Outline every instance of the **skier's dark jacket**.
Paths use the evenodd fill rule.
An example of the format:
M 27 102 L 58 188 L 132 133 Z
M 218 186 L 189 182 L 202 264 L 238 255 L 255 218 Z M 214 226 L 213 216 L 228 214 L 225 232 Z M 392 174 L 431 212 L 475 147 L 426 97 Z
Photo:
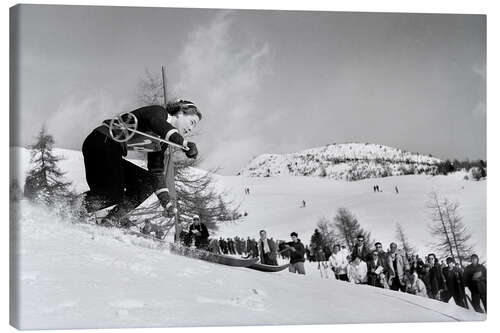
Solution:
M 164 107 L 157 105 L 152 105 L 139 108 L 131 112 L 137 118 L 138 122 L 137 130 L 146 133 L 156 136 L 179 145 L 186 145 L 185 141 L 178 131 L 169 121 L 170 116 Z M 162 172 L 164 165 L 164 153 L 167 146 L 143 136 L 136 134 L 125 143 L 122 143 L 122 155 L 127 156 L 127 150 L 133 150 L 147 152 L 148 162 L 148 170 L 155 172 Z M 109 126 L 110 120 L 105 120 L 101 126 L 95 130 L 109 137 Z
M 296 242 L 288 242 L 287 244 L 295 249 L 295 251 L 289 251 L 290 255 L 290 263 L 293 264 L 299 262 L 305 262 L 304 256 L 305 252 L 305 248 L 303 244 L 301 242 L 299 238 Z

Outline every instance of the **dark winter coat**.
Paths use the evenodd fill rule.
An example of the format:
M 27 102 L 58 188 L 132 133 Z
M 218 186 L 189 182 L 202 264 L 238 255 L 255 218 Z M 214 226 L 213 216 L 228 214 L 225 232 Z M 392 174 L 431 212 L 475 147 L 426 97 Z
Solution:
M 440 264 L 436 263 L 433 267 L 431 267 L 428 273 L 427 280 L 426 278 L 428 284 L 427 286 L 428 292 L 430 296 L 437 296 L 438 291 L 447 289 L 446 288 L 445 280 L 444 278 Z
M 448 267 L 442 268 L 443 275 L 445 279 L 447 290 L 450 295 L 464 295 L 464 287 L 465 287 L 463 279 L 463 273 L 461 269 L 457 267 L 451 269 Z
M 209 233 L 207 228 L 204 223 L 200 223 L 197 225 L 193 223 L 193 224 L 190 225 L 189 230 L 189 234 L 191 238 L 191 240 L 194 239 L 196 248 L 206 248 L 208 247 L 208 243 Z M 194 233 L 194 229 L 195 230 L 199 231 L 199 233 Z
M 373 260 L 369 260 L 367 263 L 368 275 L 368 284 L 374 286 L 380 287 L 384 287 L 383 283 L 381 282 L 381 278 L 380 274 L 384 274 L 386 270 L 385 261 L 378 257 L 377 261 Z M 376 273 L 377 269 L 380 270 L 378 274 Z M 381 269 L 378 268 L 381 267 Z
M 294 249 L 295 249 L 295 251 L 291 250 L 288 251 L 290 255 L 290 263 L 293 264 L 299 262 L 305 262 L 304 256 L 305 254 L 305 248 L 303 244 L 301 242 L 299 238 L 296 242 L 288 242 L 287 245 L 288 245 Z
M 486 269 L 483 265 L 479 264 L 475 265 L 469 264 L 465 269 L 463 275 L 464 283 L 469 289 L 473 293 L 482 295 L 486 295 L 486 281 L 487 273 Z
M 366 245 L 367 244 L 362 244 L 364 245 L 360 248 L 359 249 L 358 245 L 355 245 L 351 253 L 351 259 L 350 257 L 351 262 L 356 257 L 360 257 L 363 261 L 367 262 L 370 258 L 370 251 Z

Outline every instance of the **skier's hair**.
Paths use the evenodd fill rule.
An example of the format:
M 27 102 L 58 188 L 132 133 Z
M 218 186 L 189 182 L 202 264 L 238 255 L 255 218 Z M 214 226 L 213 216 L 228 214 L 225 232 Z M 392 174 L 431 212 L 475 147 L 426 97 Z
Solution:
M 189 101 L 185 100 L 180 100 L 180 99 L 173 102 L 169 102 L 166 107 L 167 113 L 171 115 L 175 115 L 181 112 L 187 115 L 196 115 L 199 119 L 200 120 L 202 119 L 202 115 L 201 113 L 195 105 L 195 104 Z

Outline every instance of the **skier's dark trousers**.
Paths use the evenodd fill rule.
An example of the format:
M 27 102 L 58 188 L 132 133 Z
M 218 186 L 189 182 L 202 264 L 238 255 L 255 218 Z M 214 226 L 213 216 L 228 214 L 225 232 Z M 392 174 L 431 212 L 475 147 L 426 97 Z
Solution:
M 164 155 L 168 145 L 137 134 L 129 141 L 121 143 L 113 140 L 109 132 L 109 121 L 104 121 L 103 125 L 99 126 L 90 133 L 85 140 L 82 147 L 87 182 L 90 189 L 86 194 L 83 204 L 88 213 L 113 205 L 118 204 L 107 217 L 118 219 L 139 205 L 153 193 L 155 193 L 168 214 L 172 208 L 164 174 Z M 201 118 L 201 114 L 193 103 L 186 101 L 178 101 L 168 105 L 167 109 L 157 105 L 142 107 L 131 112 L 138 120 L 138 130 L 188 148 L 186 155 L 190 158 L 196 158 L 197 154 L 196 145 L 184 139 L 178 131 L 188 134 Z M 128 149 L 147 152 L 147 170 L 140 167 L 124 159 Z

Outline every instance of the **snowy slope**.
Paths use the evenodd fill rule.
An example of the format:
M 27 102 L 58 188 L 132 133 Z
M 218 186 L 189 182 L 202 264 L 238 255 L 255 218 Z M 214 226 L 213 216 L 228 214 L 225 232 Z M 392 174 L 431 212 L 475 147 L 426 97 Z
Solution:
M 410 174 L 436 174 L 436 166 L 441 160 L 428 156 L 407 152 L 399 149 L 381 145 L 364 143 L 346 143 L 344 144 L 333 144 L 322 147 L 313 148 L 290 154 L 262 154 L 253 159 L 246 167 L 239 171 L 238 175 L 259 177 L 292 175 L 299 176 L 319 176 L 342 180 L 353 180 Z
M 357 217 L 362 227 L 371 232 L 372 238 L 382 242 L 384 248 L 388 248 L 390 242 L 395 241 L 395 233 L 396 223 L 401 223 L 411 243 L 419 249 L 421 257 L 432 251 L 430 244 L 431 239 L 428 232 L 429 212 L 426 207 L 429 193 L 436 190 L 440 196 L 458 201 L 461 205 L 459 211 L 465 224 L 472 231 L 472 241 L 480 258 L 486 260 L 486 181 L 465 181 L 461 172 L 445 176 L 418 175 L 366 179 L 354 182 L 340 181 L 326 178 L 290 176 L 264 178 L 235 176 L 231 177 L 217 176 L 219 187 L 234 195 L 237 202 L 241 202 L 241 211 L 248 211 L 248 215 L 241 223 L 227 223 L 220 226 L 218 235 L 227 236 L 249 236 L 258 237 L 258 230 L 265 229 L 276 239 L 289 239 L 290 231 L 296 231 L 303 242 L 308 243 L 320 217 L 333 218 L 340 207 L 346 207 Z M 380 193 L 373 193 L 373 185 L 379 185 Z M 245 195 L 243 190 L 250 187 L 250 195 Z M 302 200 L 306 200 L 306 208 L 300 208 Z M 399 194 L 395 194 L 395 185 L 399 190 Z
M 19 218 L 13 225 L 13 236 L 20 240 L 17 247 L 10 251 L 17 266 L 12 270 L 19 273 L 12 306 L 18 310 L 12 324 L 24 329 L 182 326 L 335 323 L 484 320 L 484 316 L 457 306 L 406 294 L 332 280 L 322 280 L 315 274 L 300 276 L 287 273 L 263 273 L 242 268 L 233 268 L 173 255 L 148 241 L 123 235 L 118 231 L 88 225 L 70 224 L 45 210 L 25 202 L 11 206 L 12 217 L 18 214 Z
M 346 207 L 355 214 L 363 227 L 371 232 L 373 238 L 382 242 L 385 248 L 394 239 L 396 223 L 400 223 L 408 235 L 410 242 L 421 250 L 421 256 L 431 251 L 428 229 L 429 215 L 426 205 L 430 191 L 436 191 L 441 195 L 461 203 L 460 212 L 464 222 L 472 232 L 472 240 L 480 258 L 486 260 L 486 181 L 463 181 L 464 174 L 460 172 L 446 176 L 413 175 L 362 180 L 354 182 L 349 182 L 319 177 L 307 177 L 293 176 L 273 177 L 215 176 L 218 188 L 227 192 L 230 198 L 241 204 L 241 211 L 248 211 L 248 216 L 238 222 L 229 222 L 221 225 L 215 236 L 234 237 L 257 237 L 260 229 L 268 229 L 268 234 L 276 239 L 288 239 L 291 231 L 299 232 L 299 237 L 307 244 L 319 218 L 323 217 L 332 218 L 339 207 Z M 81 152 L 56 148 L 56 154 L 63 156 L 67 159 L 60 162 L 60 167 L 79 192 L 87 190 L 82 156 Z M 11 148 L 11 155 L 17 155 L 22 176 L 29 169 L 29 152 L 23 148 Z M 374 194 L 372 187 L 378 184 L 382 192 Z M 250 187 L 250 195 L 244 195 L 244 187 Z M 299 208 L 302 200 L 306 200 L 307 208 Z M 398 186 L 399 194 L 395 193 L 394 186 Z M 133 161 L 139 165 L 142 161 Z

